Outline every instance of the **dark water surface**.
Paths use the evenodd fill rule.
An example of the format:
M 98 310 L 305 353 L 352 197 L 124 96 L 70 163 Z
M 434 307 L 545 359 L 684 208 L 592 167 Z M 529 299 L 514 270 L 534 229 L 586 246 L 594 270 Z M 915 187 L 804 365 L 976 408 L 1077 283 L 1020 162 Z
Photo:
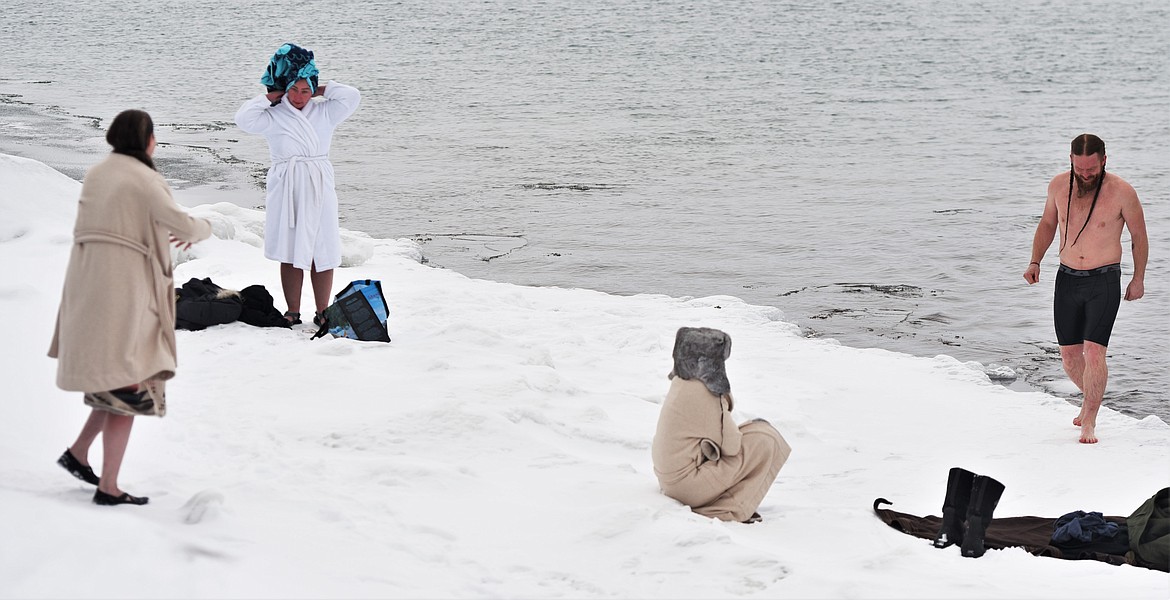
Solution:
M 523 284 L 589 288 L 620 294 L 731 295 L 780 309 L 811 336 L 834 337 L 847 345 L 980 362 L 1011 386 L 1035 386 L 1076 400 L 1061 368 L 1050 319 L 1055 247 L 1044 262 L 1041 284 L 1027 287 L 1022 278 L 1049 179 L 1066 168 L 1070 138 L 1088 130 L 1107 140 L 1110 170 L 1132 183 L 1143 200 L 1152 247 L 1144 300 L 1123 303 L 1112 340 L 1106 405 L 1138 417 L 1154 414 L 1170 422 L 1168 321 L 1170 112 L 1170 10 L 1165 3 L 1130 0 L 1065 5 L 1038 1 L 913 2 L 627 1 L 571 2 L 340 1 L 303 7 L 285 2 L 7 0 L 0 33 L 7 43 L 0 70 L 0 151 L 37 158 L 77 178 L 104 152 L 103 129 L 120 109 L 147 108 L 159 124 L 163 172 L 200 197 L 260 206 L 267 153 L 263 140 L 236 130 L 231 117 L 245 98 L 262 90 L 257 81 L 272 50 L 288 40 L 314 49 L 323 75 L 361 88 L 364 105 L 335 135 L 333 152 L 345 226 L 378 236 L 417 238 L 429 262 L 476 277 Z M 1133 274 L 1127 233 L 1123 283 Z

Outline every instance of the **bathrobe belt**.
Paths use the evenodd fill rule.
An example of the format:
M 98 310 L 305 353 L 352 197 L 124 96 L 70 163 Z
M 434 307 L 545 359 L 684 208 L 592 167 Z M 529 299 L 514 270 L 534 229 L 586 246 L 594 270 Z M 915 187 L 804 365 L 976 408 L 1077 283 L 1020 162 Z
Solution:
M 85 230 L 75 232 L 74 239 L 74 244 L 97 243 L 107 243 L 131 249 L 143 255 L 151 267 L 154 277 L 154 283 L 158 294 L 165 294 L 165 290 L 170 287 L 169 283 L 171 275 L 169 261 L 165 267 L 150 259 L 151 253 L 151 248 L 135 240 L 115 233 L 95 230 Z
M 98 242 L 99 243 L 110 243 L 132 249 L 146 256 L 149 256 L 149 249 L 144 245 L 130 238 L 118 234 L 101 231 L 91 231 L 87 230 L 75 232 L 74 242 L 78 244 Z
M 309 178 L 312 185 L 315 199 L 319 203 L 324 196 L 324 178 L 320 163 L 328 163 L 328 155 L 305 156 L 297 155 L 289 157 L 285 162 L 286 168 L 284 179 L 284 204 L 287 217 L 288 228 L 295 228 L 297 219 L 296 219 L 294 195 L 294 175 L 301 165 L 309 166 L 305 163 L 313 163 L 313 167 L 309 167 Z

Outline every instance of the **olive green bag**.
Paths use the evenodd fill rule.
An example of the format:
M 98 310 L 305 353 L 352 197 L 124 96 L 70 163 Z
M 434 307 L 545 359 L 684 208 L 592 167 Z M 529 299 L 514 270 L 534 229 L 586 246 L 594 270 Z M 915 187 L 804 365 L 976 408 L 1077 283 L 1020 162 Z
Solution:
M 1127 560 L 1133 564 L 1170 572 L 1170 488 L 1163 488 L 1151 497 L 1126 519 L 1131 550 L 1127 555 Z

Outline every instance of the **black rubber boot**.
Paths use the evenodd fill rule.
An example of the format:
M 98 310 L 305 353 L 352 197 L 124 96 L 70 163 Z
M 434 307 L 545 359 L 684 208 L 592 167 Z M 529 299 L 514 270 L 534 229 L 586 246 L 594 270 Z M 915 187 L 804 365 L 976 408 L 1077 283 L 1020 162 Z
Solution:
M 942 525 L 932 545 L 938 548 L 945 548 L 954 544 L 962 544 L 964 537 L 964 521 L 967 515 L 973 480 L 977 475 L 962 468 L 954 467 L 949 472 L 946 494 L 942 510 Z
M 961 543 L 961 554 L 965 557 L 981 557 L 985 552 L 984 540 L 986 531 L 993 517 L 993 513 L 1005 489 L 1004 485 L 991 477 L 983 476 L 976 476 L 973 481 L 968 510 L 966 517 L 967 528 Z

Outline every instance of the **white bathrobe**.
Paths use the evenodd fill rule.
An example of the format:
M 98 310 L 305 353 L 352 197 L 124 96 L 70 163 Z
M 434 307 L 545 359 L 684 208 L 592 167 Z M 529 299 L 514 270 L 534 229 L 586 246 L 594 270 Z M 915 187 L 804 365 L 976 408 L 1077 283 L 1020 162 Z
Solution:
M 308 270 L 314 263 L 318 272 L 340 267 L 341 259 L 337 200 L 333 167 L 328 158 L 333 130 L 358 108 L 361 93 L 352 87 L 329 80 L 322 97 L 313 99 L 301 110 L 294 108 L 286 96 L 274 107 L 263 93 L 245 102 L 235 116 L 236 123 L 244 132 L 264 135 L 268 141 L 272 164 L 267 175 L 265 257 Z

